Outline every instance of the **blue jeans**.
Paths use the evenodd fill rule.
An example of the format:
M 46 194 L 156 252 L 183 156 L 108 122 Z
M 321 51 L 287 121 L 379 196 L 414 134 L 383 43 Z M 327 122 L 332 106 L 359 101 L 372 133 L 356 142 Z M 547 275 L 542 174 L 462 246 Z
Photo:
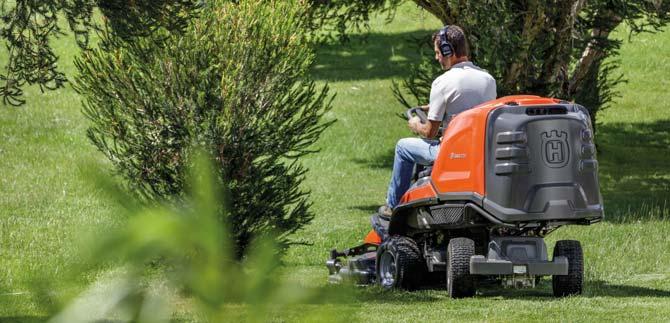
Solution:
M 436 157 L 439 150 L 440 141 L 436 140 L 430 140 L 418 138 L 405 138 L 398 141 L 396 146 L 392 176 L 387 195 L 387 205 L 393 209 L 397 206 L 402 196 L 409 188 L 413 173 L 414 165 L 419 164 L 427 165 L 432 164 Z

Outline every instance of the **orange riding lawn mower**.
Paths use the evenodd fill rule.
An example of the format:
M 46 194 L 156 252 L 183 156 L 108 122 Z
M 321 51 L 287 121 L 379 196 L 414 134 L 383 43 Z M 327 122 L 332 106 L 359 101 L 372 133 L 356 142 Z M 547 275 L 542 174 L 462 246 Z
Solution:
M 543 237 L 564 225 L 589 225 L 603 220 L 603 205 L 599 187 L 596 153 L 590 116 L 584 106 L 560 100 L 535 96 L 509 96 L 482 104 L 455 116 L 444 130 L 439 152 L 433 165 L 418 165 L 415 170 L 414 181 L 389 218 L 376 213 L 371 217 L 372 229 L 362 245 L 341 251 L 332 250 L 327 265 L 330 273 L 329 281 L 335 283 L 347 281 L 362 285 L 377 283 L 387 289 L 400 288 L 410 290 L 445 282 L 449 295 L 454 298 L 473 297 L 477 288 L 488 283 L 514 288 L 534 288 L 541 276 L 552 276 L 553 294 L 558 297 L 582 293 L 584 265 L 582 249 L 579 241 L 565 240 L 557 241 L 550 260 Z M 417 116 L 425 123 L 427 119 L 424 110 L 414 108 L 407 111 L 407 117 Z

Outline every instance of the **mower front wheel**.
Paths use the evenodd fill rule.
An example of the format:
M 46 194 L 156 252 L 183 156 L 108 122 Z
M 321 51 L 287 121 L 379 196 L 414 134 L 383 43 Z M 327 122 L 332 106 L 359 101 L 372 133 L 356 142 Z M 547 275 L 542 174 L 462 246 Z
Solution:
M 552 276 L 552 284 L 554 296 L 559 297 L 582 294 L 584 269 L 583 264 L 583 252 L 579 241 L 571 240 L 561 240 L 556 242 L 553 254 L 554 257 L 561 256 L 566 257 L 568 261 L 568 275 L 556 275 Z
M 447 287 L 450 297 L 455 298 L 462 298 L 474 296 L 476 291 L 474 278 L 470 273 L 470 259 L 475 253 L 475 245 L 474 241 L 468 238 L 454 238 L 449 241 L 447 253 L 448 254 L 447 273 Z
M 399 288 L 409 290 L 413 290 L 419 288 L 420 280 L 425 271 L 425 265 L 422 261 L 421 253 L 415 241 L 408 237 L 400 236 L 392 236 L 379 247 L 377 255 L 376 267 L 377 281 L 379 285 L 386 289 L 392 289 Z

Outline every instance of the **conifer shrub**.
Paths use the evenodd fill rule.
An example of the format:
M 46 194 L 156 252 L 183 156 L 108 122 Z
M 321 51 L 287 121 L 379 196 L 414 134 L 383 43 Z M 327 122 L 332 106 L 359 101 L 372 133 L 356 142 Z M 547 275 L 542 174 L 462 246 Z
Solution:
M 130 191 L 144 201 L 179 201 L 184 197 L 185 175 L 193 146 L 211 154 L 218 175 L 217 182 L 228 192 L 230 213 L 227 225 L 233 234 L 237 258 L 241 258 L 252 239 L 272 233 L 278 236 L 281 251 L 294 242 L 289 236 L 313 219 L 307 192 L 301 186 L 306 170 L 298 160 L 313 151 L 312 145 L 333 121 L 322 121 L 332 102 L 327 87 L 317 87 L 307 74 L 315 55 L 306 36 L 304 2 L 297 0 L 246 0 L 234 1 L 217 0 L 208 2 L 179 34 L 163 28 L 129 42 L 103 30 L 99 47 L 84 53 L 76 62 L 79 73 L 75 87 L 84 99 L 84 114 L 92 122 L 87 134 L 94 145 L 110 160 L 118 174 L 124 178 Z

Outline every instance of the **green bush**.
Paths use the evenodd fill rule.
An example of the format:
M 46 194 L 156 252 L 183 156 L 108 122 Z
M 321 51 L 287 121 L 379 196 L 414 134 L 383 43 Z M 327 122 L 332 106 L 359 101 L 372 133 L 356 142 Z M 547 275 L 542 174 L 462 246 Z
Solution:
M 234 2 L 221 0 L 209 2 L 182 33 L 173 33 L 161 28 L 133 42 L 125 42 L 111 33 L 101 32 L 100 48 L 84 53 L 76 62 L 79 73 L 75 87 L 84 99 L 84 114 L 93 122 L 87 134 L 97 148 L 104 153 L 137 196 L 147 201 L 180 200 L 184 195 L 184 180 L 191 148 L 198 147 L 213 156 L 219 183 L 226 183 L 226 190 L 230 191 L 230 227 L 234 236 L 236 257 L 241 258 L 252 239 L 272 232 L 278 234 L 281 251 L 293 242 L 288 236 L 312 220 L 306 192 L 299 187 L 306 171 L 299 163 L 299 158 L 311 152 L 310 147 L 332 122 L 321 122 L 322 116 L 331 108 L 327 87 L 319 89 L 306 75 L 315 58 L 304 32 L 305 8 L 300 0 L 282 1 L 243 0 Z

